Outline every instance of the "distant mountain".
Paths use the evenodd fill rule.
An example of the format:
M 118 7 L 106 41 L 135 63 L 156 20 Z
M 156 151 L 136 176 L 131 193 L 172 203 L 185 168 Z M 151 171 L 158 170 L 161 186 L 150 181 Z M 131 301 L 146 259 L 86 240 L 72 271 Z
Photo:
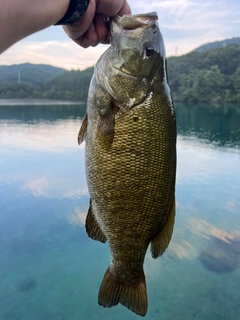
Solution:
M 234 38 L 222 40 L 223 41 L 217 41 L 205 44 L 199 47 L 194 50 L 196 52 L 201 52 L 210 50 L 219 48 L 223 48 L 231 44 L 236 44 L 240 45 L 240 37 L 234 37 Z
M 25 64 L 13 65 L 8 66 L 6 65 L 0 65 L 0 84 L 3 85 L 15 84 L 19 83 L 34 86 L 39 86 L 44 83 L 52 79 L 67 70 L 59 68 L 48 65 L 41 64 L 37 64 L 23 63 Z

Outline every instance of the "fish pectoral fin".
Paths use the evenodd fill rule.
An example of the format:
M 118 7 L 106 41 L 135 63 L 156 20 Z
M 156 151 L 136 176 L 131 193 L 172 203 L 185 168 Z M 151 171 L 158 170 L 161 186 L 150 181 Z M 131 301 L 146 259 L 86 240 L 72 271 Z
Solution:
M 145 316 L 147 311 L 148 305 L 147 299 L 145 277 L 143 271 L 141 273 L 138 279 L 131 281 L 126 281 L 112 274 L 109 267 L 105 274 L 101 285 L 99 291 L 98 298 L 98 302 L 100 306 L 107 307 L 111 307 L 116 305 L 119 303 L 126 307 L 138 315 Z
M 151 253 L 153 258 L 156 258 L 162 255 L 168 246 L 170 242 L 172 236 L 174 224 L 175 216 L 175 196 L 174 196 L 171 207 L 170 212 L 169 212 L 166 220 L 163 226 L 160 230 L 159 232 L 151 242 Z
M 100 241 L 100 242 L 104 243 L 108 240 L 97 222 L 93 213 L 92 206 L 92 202 L 90 199 L 90 204 L 88 212 L 85 223 L 86 231 L 88 235 L 91 239 Z
M 87 113 L 86 113 L 81 126 L 78 134 L 78 143 L 79 145 L 85 140 L 85 136 L 87 128 L 88 122 L 88 117 Z
M 114 131 L 115 120 L 113 100 L 111 96 L 102 88 L 99 85 L 98 90 L 98 94 L 96 100 L 96 104 L 98 112 L 99 117 L 98 118 L 98 133 L 104 143 L 109 142 L 111 143 L 113 141 Z
M 108 141 L 112 143 L 114 136 L 115 117 L 113 113 L 112 112 L 105 116 L 103 116 L 99 115 L 98 126 L 98 132 L 101 138 Z

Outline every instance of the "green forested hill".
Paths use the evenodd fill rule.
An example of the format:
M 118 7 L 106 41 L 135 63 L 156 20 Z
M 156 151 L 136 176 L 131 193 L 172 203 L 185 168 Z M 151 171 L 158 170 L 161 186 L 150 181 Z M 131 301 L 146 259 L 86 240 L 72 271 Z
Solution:
M 174 100 L 190 102 L 192 101 L 205 102 L 233 102 L 240 101 L 240 45 L 232 44 L 223 48 L 200 52 L 195 51 L 179 57 L 170 57 L 168 60 L 168 73 L 169 83 L 173 96 Z
M 73 100 L 78 101 L 83 100 L 87 100 L 88 90 L 91 78 L 93 74 L 93 67 L 83 70 L 85 71 L 67 71 L 63 73 L 51 80 L 45 83 L 41 88 L 44 98 L 52 99 L 69 100 Z
M 6 85 L 19 83 L 23 84 L 27 84 L 33 86 L 38 86 L 53 78 L 67 70 L 59 68 L 48 65 L 41 64 L 37 64 L 23 63 L 25 64 L 13 65 L 8 66 L 4 65 L 0 66 L 0 85 Z
M 231 44 L 236 44 L 240 45 L 240 37 L 235 37 L 233 38 L 220 41 L 217 41 L 205 44 L 195 49 L 194 51 L 201 52 L 205 51 L 219 48 L 223 48 Z
M 167 62 L 169 83 L 173 97 L 175 101 L 191 102 L 210 102 L 215 103 L 236 102 L 240 102 L 240 45 L 236 44 L 231 44 L 225 47 L 210 50 L 198 51 L 193 51 L 188 54 L 176 57 L 170 57 Z M 82 71 L 67 71 L 63 69 L 49 66 L 24 64 L 17 66 L 0 66 L 0 98 L 42 98 L 53 99 L 82 101 L 87 99 L 89 83 L 93 72 L 93 67 Z M 18 74 L 18 70 L 26 69 L 27 65 L 29 72 L 21 71 L 21 81 L 19 81 Z

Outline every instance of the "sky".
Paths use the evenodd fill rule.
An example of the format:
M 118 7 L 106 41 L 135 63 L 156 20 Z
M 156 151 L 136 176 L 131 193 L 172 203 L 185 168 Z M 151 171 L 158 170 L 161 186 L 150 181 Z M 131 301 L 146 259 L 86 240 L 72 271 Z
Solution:
M 159 26 L 164 38 L 167 56 L 178 55 L 178 56 L 189 52 L 205 43 L 217 41 L 240 36 L 240 0 L 154 0 L 128 0 L 133 14 L 155 11 L 158 13 L 159 21 Z M 18 64 L 27 62 L 40 64 L 50 64 L 54 66 L 61 67 L 69 70 L 78 69 L 82 70 L 95 64 L 100 55 L 106 50 L 107 45 L 100 45 L 93 48 L 83 49 L 67 37 L 61 26 L 52 26 L 26 38 L 17 43 L 0 55 L 0 65 L 5 65 Z

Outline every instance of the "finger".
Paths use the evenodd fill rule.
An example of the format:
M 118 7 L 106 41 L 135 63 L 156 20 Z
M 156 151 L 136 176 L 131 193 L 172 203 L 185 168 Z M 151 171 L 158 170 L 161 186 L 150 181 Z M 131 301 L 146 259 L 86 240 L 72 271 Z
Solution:
M 88 48 L 90 46 L 94 46 L 98 41 L 98 35 L 95 29 L 94 23 L 92 22 L 89 28 L 82 36 L 77 39 L 74 40 L 75 42 L 84 48 Z
M 103 16 L 99 14 L 96 14 L 96 15 L 93 22 L 83 36 L 76 40 L 75 42 L 76 42 L 85 48 L 89 47 L 90 46 L 96 46 L 100 43 L 108 44 L 110 41 L 110 32 L 108 27 L 105 21 Z
M 100 43 L 109 43 L 106 41 L 109 41 L 110 35 L 109 25 L 107 21 L 106 23 L 105 20 L 104 16 L 100 14 L 96 14 L 94 20 L 95 29 L 98 36 L 98 39 L 97 44 Z
M 124 2 L 121 8 L 118 12 L 118 15 L 123 16 L 124 14 L 131 15 L 131 9 L 127 1 L 124 1 Z

